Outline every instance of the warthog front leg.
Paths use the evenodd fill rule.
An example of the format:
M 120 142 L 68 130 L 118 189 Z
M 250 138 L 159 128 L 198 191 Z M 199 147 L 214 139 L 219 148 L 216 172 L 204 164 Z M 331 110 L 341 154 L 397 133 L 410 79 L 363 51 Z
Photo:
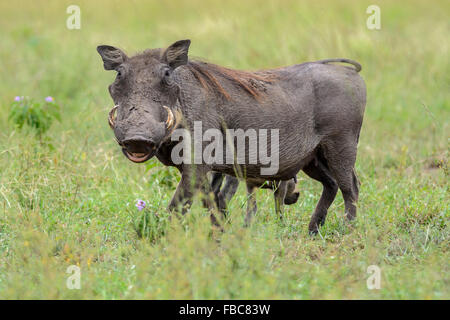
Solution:
M 214 194 L 214 198 L 217 206 L 219 210 L 222 214 L 224 218 L 227 216 L 227 204 L 232 197 L 233 197 L 237 190 L 239 184 L 239 180 L 232 176 L 216 172 L 213 172 L 211 176 L 211 187 Z M 221 187 L 225 176 L 225 184 L 221 190 Z
M 182 173 L 181 179 L 173 196 L 169 204 L 168 209 L 171 212 L 180 212 L 180 206 L 181 208 L 181 213 L 184 215 L 192 204 L 192 199 L 194 193 L 191 186 L 190 176 L 186 173 Z
M 207 178 L 206 173 L 202 175 L 197 177 L 198 185 L 199 189 L 202 193 L 202 202 L 204 207 L 208 209 L 210 216 L 210 217 L 212 224 L 218 227 L 222 230 L 223 230 L 220 224 L 215 215 L 215 212 L 217 212 L 217 209 L 215 199 L 215 194 L 208 181 Z
M 228 175 L 226 175 L 224 187 L 220 190 L 219 196 L 223 199 L 224 203 L 228 203 L 232 197 L 233 197 L 237 190 L 239 184 L 239 180 L 236 178 L 232 176 Z
M 192 203 L 192 199 L 196 191 L 202 191 L 202 202 L 204 207 L 208 209 L 212 223 L 215 225 L 220 227 L 220 225 L 214 214 L 216 210 L 213 191 L 209 183 L 205 172 L 197 168 L 193 174 L 191 174 L 193 170 L 183 170 L 181 179 L 173 196 L 168 208 L 169 211 L 179 211 L 181 205 L 181 211 L 183 215 L 186 213 Z
M 252 218 L 256 213 L 257 209 L 257 205 L 255 196 L 254 192 L 256 188 L 254 185 L 247 184 L 247 192 L 248 196 L 247 201 L 247 209 L 244 226 L 247 227 L 250 225 Z
M 287 191 L 288 181 L 281 181 L 276 188 L 274 193 L 275 207 L 275 211 L 277 215 L 280 219 L 283 219 L 283 206 L 285 199 Z

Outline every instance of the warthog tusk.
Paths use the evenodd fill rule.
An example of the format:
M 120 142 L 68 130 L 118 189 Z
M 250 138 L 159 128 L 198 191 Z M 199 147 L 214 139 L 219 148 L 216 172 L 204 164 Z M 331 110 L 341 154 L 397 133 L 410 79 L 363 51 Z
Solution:
M 181 121 L 183 116 L 179 109 L 175 109 L 175 113 L 173 113 L 171 109 L 166 106 L 162 106 L 167 110 L 168 114 L 167 119 L 165 123 L 166 125 L 167 131 L 166 136 L 161 140 L 160 145 L 168 139 L 171 135 L 173 131 L 177 128 Z
M 168 114 L 167 119 L 165 123 L 168 130 L 173 126 L 174 122 L 174 116 L 170 108 L 166 107 L 168 106 L 162 106 L 167 110 Z
M 114 115 L 116 111 L 116 110 L 118 107 L 118 105 L 115 105 L 110 111 L 108 117 L 108 121 L 109 125 L 113 130 L 115 126 L 115 120 Z

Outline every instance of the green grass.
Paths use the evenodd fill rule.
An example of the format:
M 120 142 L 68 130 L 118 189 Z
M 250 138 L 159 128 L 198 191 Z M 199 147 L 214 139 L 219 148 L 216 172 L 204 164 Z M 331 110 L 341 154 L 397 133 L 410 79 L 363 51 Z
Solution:
M 82 29 L 73 31 L 66 29 L 66 8 L 72 1 L 3 1 L 0 5 L 1 48 L 0 53 L 0 263 L 0 298 L 74 298 L 115 299 L 131 298 L 244 299 L 385 299 L 449 299 L 449 176 L 448 171 L 450 107 L 449 22 L 449 1 L 375 1 L 381 8 L 381 30 L 371 31 L 366 28 L 366 9 L 373 1 L 220 1 L 199 1 L 133 1 L 77 1 L 81 7 Z M 321 193 L 321 186 L 299 173 L 300 200 L 296 205 L 286 207 L 284 223 L 276 220 L 271 192 L 260 190 L 257 194 L 259 210 L 252 227 L 242 228 L 246 199 L 243 185 L 230 204 L 231 220 L 223 234 L 213 232 L 206 213 L 197 200 L 185 220 L 172 219 L 165 235 L 156 241 L 138 238 L 134 225 L 141 220 L 133 203 L 139 198 L 149 202 L 147 214 L 163 213 L 180 178 L 176 170 L 165 168 L 154 160 L 144 165 L 133 164 L 122 155 L 107 124 L 107 113 L 112 103 L 106 88 L 115 75 L 104 71 L 95 47 L 99 44 L 118 45 L 130 53 L 148 48 L 165 46 L 184 37 L 192 39 L 191 54 L 232 68 L 253 69 L 273 67 L 332 57 L 345 57 L 357 60 L 363 65 L 362 75 L 367 83 L 368 100 L 358 153 L 357 170 L 361 183 L 358 217 L 350 226 L 343 219 L 343 201 L 340 193 L 330 209 L 327 221 L 319 236 L 312 238 L 307 233 L 309 218 Z M 51 94 L 61 106 L 62 123 L 55 122 L 47 133 L 54 150 L 25 131 L 17 131 L 8 119 L 11 103 L 17 94 L 41 99 Z M 74 264 L 81 267 L 81 290 L 68 290 L 66 268 Z M 366 284 L 368 265 L 381 267 L 381 290 L 368 290 Z

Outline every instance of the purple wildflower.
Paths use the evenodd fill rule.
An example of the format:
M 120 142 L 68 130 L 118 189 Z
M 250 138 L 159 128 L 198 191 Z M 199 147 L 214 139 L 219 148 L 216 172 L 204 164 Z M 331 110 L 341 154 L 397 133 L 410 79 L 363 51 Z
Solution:
M 21 97 L 20 96 L 16 96 L 14 100 L 17 102 L 21 101 Z
M 137 200 L 136 206 L 140 212 L 141 211 L 146 207 L 146 202 L 142 200 L 138 199 L 140 200 Z
M 49 96 L 48 95 L 45 99 L 46 102 L 53 102 L 54 101 L 53 97 Z

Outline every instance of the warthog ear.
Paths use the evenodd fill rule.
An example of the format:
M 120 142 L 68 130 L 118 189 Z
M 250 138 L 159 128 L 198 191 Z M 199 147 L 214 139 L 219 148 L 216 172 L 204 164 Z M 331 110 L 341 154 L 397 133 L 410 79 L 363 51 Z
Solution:
M 179 40 L 168 47 L 163 54 L 163 61 L 169 65 L 173 69 L 174 69 L 181 65 L 187 64 L 188 60 L 188 52 L 191 41 L 189 40 Z
M 104 65 L 105 70 L 114 70 L 126 60 L 127 58 L 126 54 L 119 49 L 115 47 L 107 45 L 101 45 L 97 47 L 98 54 L 99 53 L 102 58 Z

